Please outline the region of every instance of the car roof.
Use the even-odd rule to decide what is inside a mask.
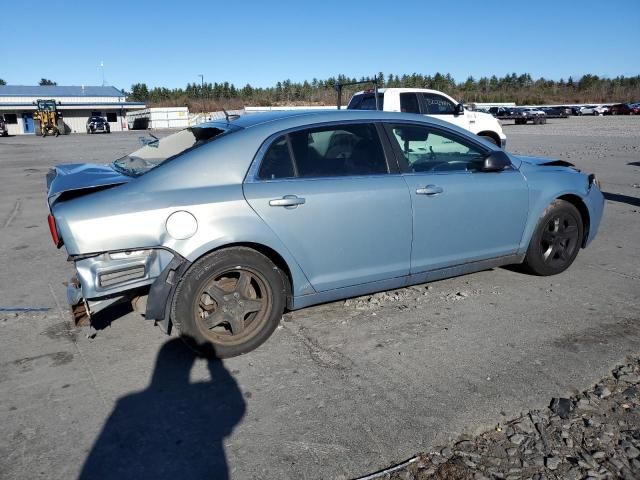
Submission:
[[[412,93],[410,92],[432,93],[449,95],[441,91],[432,89],[412,87],[383,87],[378,89],[378,93],[393,92],[398,92],[402,93],[407,92]],[[365,90],[361,90],[353,94],[355,95],[367,93],[372,93],[375,91],[372,89]]]
[[[470,132],[445,121],[419,114],[365,110],[328,110],[298,110],[265,112],[245,114],[234,120],[227,122],[218,120],[201,124],[198,126],[221,126],[228,128],[235,128],[249,129],[259,126],[271,127],[274,132],[286,129],[324,123],[346,121],[406,121],[417,122],[447,128],[468,136]]]

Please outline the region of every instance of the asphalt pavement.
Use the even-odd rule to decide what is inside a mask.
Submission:
[[[565,159],[598,176],[608,201],[598,237],[567,272],[554,277],[536,277],[501,268],[382,294],[372,299],[341,301],[288,313],[270,340],[251,354],[221,362],[194,359],[175,337],[168,337],[149,321],[123,307],[103,318],[95,331],[71,328],[63,283],[73,272],[64,252],[53,247],[46,222],[45,173],[55,163],[110,161],[136,148],[140,133],[42,138],[27,135],[0,139],[0,479],[138,478],[353,478],[388,467],[465,433],[477,434],[528,409],[547,407],[550,398],[575,394],[604,376],[627,355],[640,352],[640,117],[578,117],[551,121],[544,125],[504,125],[509,151]]]

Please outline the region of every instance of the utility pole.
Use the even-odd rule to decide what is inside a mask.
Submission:
[[[201,74],[197,75],[201,77],[201,88],[202,106],[202,112],[204,115],[205,110],[205,106],[204,89],[204,78],[203,74]]]

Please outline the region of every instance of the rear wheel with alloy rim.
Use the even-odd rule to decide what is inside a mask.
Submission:
[[[564,200],[556,200],[547,208],[539,221],[528,248],[524,263],[525,267],[532,273],[544,276],[557,274],[567,269],[573,262],[581,247],[584,233],[581,215],[574,205]]]
[[[278,269],[268,258],[256,251],[245,247],[234,247],[209,254],[196,262],[187,273],[176,290],[172,312],[172,319],[184,341],[197,352],[208,357],[227,358],[249,352],[264,343],[277,326],[285,307],[285,294],[284,277]]]

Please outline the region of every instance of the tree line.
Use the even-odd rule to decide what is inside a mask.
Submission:
[[[39,82],[40,87],[41,86],[55,86],[58,84],[57,83],[45,78],[42,78]],[[7,83],[4,79],[0,78],[0,86],[8,85],[7,84]]]
[[[373,79],[377,79],[378,87],[399,87],[426,88],[439,90],[467,103],[476,102],[515,102],[519,104],[633,102],[640,101],[640,76],[605,78],[590,74],[581,77],[556,80],[542,78],[534,79],[529,73],[521,74],[512,73],[501,77],[494,76],[476,78],[470,75],[464,82],[458,82],[449,74],[436,73],[432,75],[419,74],[389,75],[379,72]],[[148,87],[145,83],[135,83],[127,94],[129,100],[145,102],[152,106],[188,106],[193,112],[204,109],[208,111],[224,108],[240,108],[244,105],[268,106],[305,104],[310,105],[336,105],[336,85],[370,79],[340,76],[299,82],[289,80],[279,81],[272,87],[253,87],[249,83],[240,88],[229,82],[199,83],[188,83],[185,88]],[[373,84],[343,87],[343,105],[354,92],[362,89],[373,88]]]
[[[467,103],[514,102],[518,104],[640,102],[640,76],[607,78],[589,74],[580,77],[556,80],[542,78],[534,79],[529,73],[521,74],[512,73],[501,77],[496,76],[475,78],[471,75],[464,82],[458,82],[449,74],[426,75],[417,73],[400,75],[379,73],[371,78],[377,80],[379,87],[397,87],[428,88],[443,91],[457,99]],[[141,101],[153,106],[188,106],[192,111],[240,108],[249,104],[259,106],[286,105],[336,105],[336,85],[365,80],[365,77],[358,78],[339,75],[325,79],[314,78],[310,81],[296,82],[289,80],[279,81],[272,87],[253,87],[249,83],[240,88],[229,82],[199,83],[188,83],[185,88],[148,87],[145,83],[135,83],[127,93],[129,101]],[[366,84],[344,87],[342,103],[346,103],[355,91],[374,87]],[[39,85],[57,85],[54,81],[42,77]],[[0,78],[0,85],[7,85],[4,80]]]

